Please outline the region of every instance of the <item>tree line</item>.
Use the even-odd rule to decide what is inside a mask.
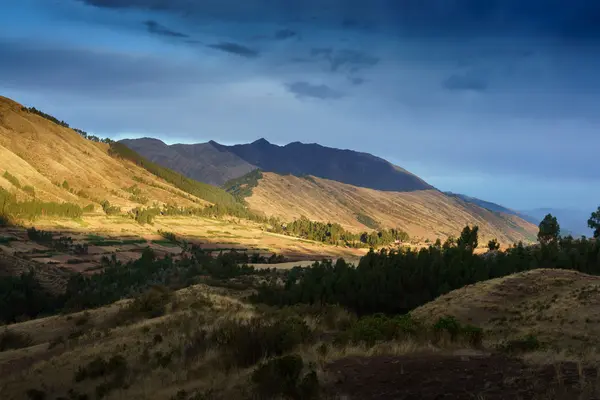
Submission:
[[[15,218],[34,219],[41,216],[57,217],[78,218],[83,215],[83,210],[79,205],[71,203],[46,202],[35,199],[26,201],[18,201],[15,195],[0,187],[0,213],[1,219],[6,221]]]
[[[524,271],[540,268],[553,268],[573,270],[593,275],[600,275],[600,208],[590,217],[589,226],[594,230],[594,239],[561,237],[559,225],[555,217],[548,215],[539,225],[539,244],[527,246],[520,242],[505,251],[498,251],[498,241],[490,241],[488,254],[475,254],[474,250],[478,244],[478,227],[465,227],[458,240],[450,240],[417,250],[407,249],[371,251],[361,259],[357,266],[351,265],[340,259],[335,263],[328,261],[318,262],[307,268],[297,267],[285,273],[283,286],[274,283],[261,285],[254,301],[275,305],[289,305],[301,303],[316,304],[339,304],[361,314],[381,312],[392,314],[403,314],[452,290],[482,281]]]
[[[358,248],[361,247],[377,247],[389,245],[397,241],[401,242],[408,241],[410,238],[406,232],[398,229],[390,229],[377,231],[357,233],[353,233],[346,230],[338,223],[326,223],[308,220],[305,216],[290,223],[282,223],[276,219],[271,220],[272,231],[276,233],[281,233],[302,238],[321,242],[333,245],[341,245]]]
[[[112,143],[113,141],[108,138],[99,138],[98,136],[92,135],[80,129],[75,128],[71,128],[68,123],[33,107],[23,107],[22,110],[23,111],[35,114],[52,122],[60,126],[65,128],[69,128],[76,132],[86,139],[96,142],[107,143]]]

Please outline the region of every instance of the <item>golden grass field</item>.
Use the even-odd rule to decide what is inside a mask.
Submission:
[[[304,216],[311,220],[327,222],[337,222],[350,231],[359,232],[370,229],[357,220],[358,213],[368,215],[385,228],[399,228],[405,231],[412,237],[433,240],[440,238],[444,240],[450,236],[458,237],[461,231],[467,224],[480,226],[481,244],[496,237],[504,246],[521,241],[532,241],[537,233],[537,227],[515,216],[493,212],[444,194],[436,190],[428,190],[409,192],[387,192],[358,187],[330,180],[313,177],[303,178],[290,175],[285,176],[272,173],[264,173],[253,193],[247,200],[251,209],[289,221]]]

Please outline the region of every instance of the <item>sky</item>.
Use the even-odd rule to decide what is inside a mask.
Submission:
[[[600,170],[598,166],[600,114],[600,2],[594,0],[100,0],[18,0],[4,5],[0,18],[0,94],[42,110],[98,136],[111,138],[154,137],[169,143],[193,143],[214,140],[223,144],[246,143],[262,137],[277,145],[297,141],[372,153],[411,171],[439,189],[467,194],[520,210],[539,208],[569,208],[593,211],[600,203]]]

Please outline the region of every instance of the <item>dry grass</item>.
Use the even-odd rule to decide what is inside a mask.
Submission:
[[[22,111],[20,104],[0,96],[0,169],[3,173],[5,169],[18,178],[22,186],[29,185],[34,186],[37,198],[49,201],[62,201],[76,203],[84,206],[93,202],[105,199],[125,210],[141,205],[129,200],[130,194],[123,189],[137,184],[144,196],[162,203],[170,203],[186,206],[206,204],[203,200],[191,197],[130,162],[115,159],[108,155],[108,145],[85,140],[73,130],[61,127],[37,115]],[[6,179],[0,177],[0,186],[10,190],[14,190],[19,198],[29,198],[26,193],[13,187]],[[67,181],[73,193],[55,185]],[[151,184],[140,183],[132,179],[136,176]],[[79,191],[85,192],[89,199],[76,195]]]
[[[272,173],[264,173],[257,187],[253,189],[253,195],[247,200],[251,208],[264,213],[269,216],[277,216],[285,220],[293,220],[305,216],[312,220],[328,222],[338,222],[347,229],[355,232],[367,230],[355,217],[360,213],[369,215],[386,228],[401,228],[411,236],[434,240],[439,237],[458,236],[466,224],[479,224],[482,241],[496,237],[501,243],[511,244],[520,240],[528,241],[537,234],[537,227],[516,217],[497,214],[433,190],[409,192],[386,192],[352,186],[338,182],[319,178],[306,179],[289,175],[283,176]]]
[[[540,269],[482,282],[453,291],[413,311],[415,317],[431,321],[445,315],[452,315],[464,323],[469,323],[486,329],[492,337],[503,338],[519,338],[529,334],[535,335],[542,343],[575,353],[590,352],[591,347],[595,347],[600,330],[600,278],[572,271],[551,269]]]

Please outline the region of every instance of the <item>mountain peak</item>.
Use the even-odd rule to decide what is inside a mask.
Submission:
[[[261,138],[257,140],[251,143],[254,145],[270,145],[271,143],[264,138]]]

